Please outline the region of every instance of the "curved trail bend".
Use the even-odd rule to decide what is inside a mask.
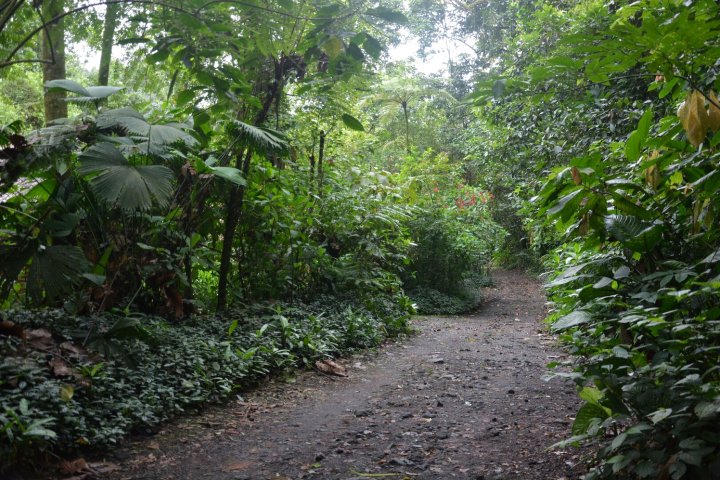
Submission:
[[[227,406],[214,408],[201,415],[176,421],[150,439],[139,439],[117,452],[115,479],[331,479],[523,479],[551,480],[577,478],[581,470],[577,451],[546,451],[548,446],[568,436],[577,402],[574,386],[559,379],[544,381],[547,362],[564,358],[540,321],[545,313],[545,299],[538,283],[519,272],[494,272],[495,287],[485,289],[485,304],[478,314],[456,317],[420,317],[412,323],[421,332],[408,340],[342,361],[348,369],[348,378],[330,377],[307,371],[292,380],[276,380]]]

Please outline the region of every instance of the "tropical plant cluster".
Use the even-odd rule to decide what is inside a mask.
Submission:
[[[488,155],[480,164],[495,165],[500,176],[505,170],[493,162],[493,155],[515,155],[520,165],[549,175],[506,182],[506,188],[526,204],[521,210],[536,217],[519,222],[527,245],[545,254],[544,266],[550,270],[548,288],[555,308],[548,321],[576,357],[572,373],[555,373],[575,380],[583,403],[574,420],[572,437],[558,446],[583,443],[594,445],[596,454],[586,478],[716,478],[720,475],[718,343],[719,286],[717,210],[718,146],[720,142],[720,105],[717,100],[720,14],[717,2],[675,2],[647,0],[624,5],[598,2],[548,3],[524,19],[502,70],[480,82],[475,97],[487,117],[481,128],[503,135],[501,142],[482,134],[475,141]]]

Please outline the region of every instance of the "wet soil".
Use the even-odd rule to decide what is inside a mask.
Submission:
[[[578,402],[574,386],[560,379],[545,381],[546,363],[567,359],[541,321],[546,312],[544,295],[537,281],[519,272],[494,272],[495,287],[484,289],[485,303],[477,314],[453,317],[418,317],[412,322],[419,334],[339,362],[348,368],[348,377],[327,376],[318,372],[301,372],[295,378],[277,379],[227,405],[170,424],[151,438],[136,438],[104,459],[117,468],[101,477],[115,479],[353,479],[372,478],[553,480],[577,478],[584,472],[580,454],[574,450],[547,450],[550,445],[568,436]]]

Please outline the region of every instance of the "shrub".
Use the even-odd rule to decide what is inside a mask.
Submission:
[[[482,302],[482,297],[475,284],[475,287],[467,286],[454,294],[449,294],[427,287],[419,286],[409,292],[409,296],[415,303],[418,314],[431,315],[440,315],[445,314],[452,315],[466,313],[478,308]]]

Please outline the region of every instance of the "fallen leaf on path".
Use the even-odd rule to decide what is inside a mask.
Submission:
[[[64,475],[71,475],[90,470],[90,468],[85,459],[79,458],[71,461],[64,461],[60,464],[59,471]]]
[[[72,354],[71,356],[79,357],[83,353],[82,349],[74,345],[71,342],[67,341],[60,344],[59,347],[63,350]]]
[[[226,466],[223,470],[223,471],[228,472],[232,472],[240,470],[245,470],[249,468],[253,465],[252,462],[246,461],[237,461],[239,462],[234,462]]]
[[[328,359],[323,359],[325,360],[320,360],[315,363],[315,367],[323,373],[342,377],[348,377],[346,368],[338,364],[333,361]]]
[[[103,463],[99,462],[97,463],[90,463],[89,466],[95,473],[108,473],[120,470],[119,465],[112,463]]]

